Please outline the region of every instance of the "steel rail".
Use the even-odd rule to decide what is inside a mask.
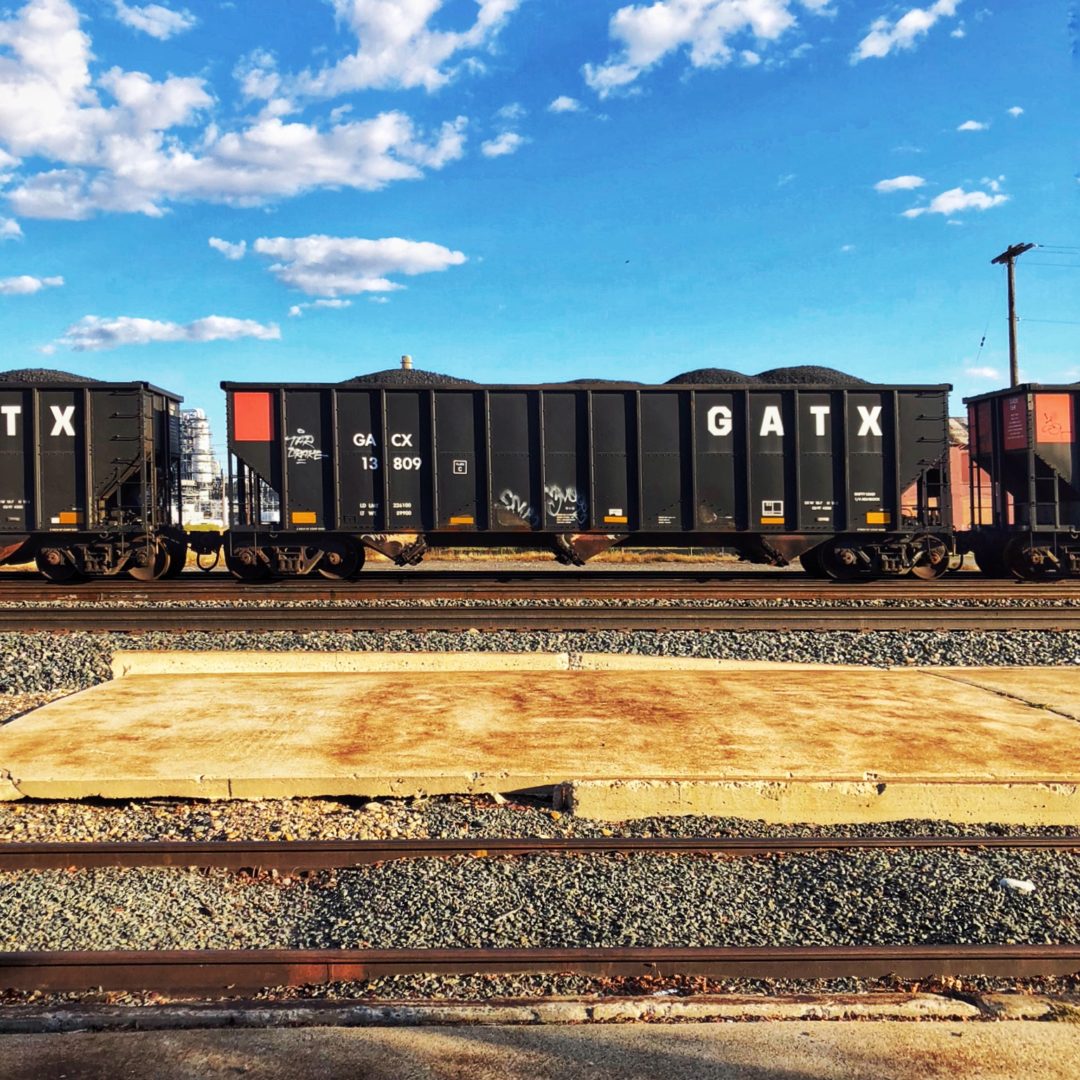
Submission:
[[[466,607],[248,607],[0,608],[0,631],[188,631],[417,630],[459,631],[464,629],[567,631],[604,630],[760,630],[859,631],[882,630],[1013,630],[1080,631],[1080,608],[953,608],[949,607],[763,608],[684,607],[639,605],[611,607],[552,606],[538,607],[495,607],[477,603]]]
[[[691,854],[742,857],[794,854],[823,851],[859,851],[888,849],[951,850],[1008,849],[1080,851],[1080,835],[1074,836],[785,837],[605,838],[487,838],[285,841],[187,841],[0,843],[0,872],[52,869],[183,867],[278,870],[292,872],[365,865],[398,859],[503,856],[538,854]]]
[[[74,992],[94,990],[140,990],[167,993],[213,992],[234,994],[274,987],[365,980],[408,974],[486,974],[554,972],[608,977],[693,975],[719,978],[794,979],[895,976],[916,979],[944,975],[989,975],[1011,977],[1070,975],[1080,970],[1080,945],[906,945],[868,946],[620,948],[507,948],[312,950],[236,950],[56,952],[0,952],[0,988],[46,992]]]
[[[227,575],[187,575],[182,579],[144,583],[122,578],[100,579],[74,585],[58,585],[26,574],[0,574],[0,603],[82,601],[86,602],[200,600],[239,602],[457,598],[539,598],[567,596],[602,598],[678,598],[867,600],[1012,599],[1060,602],[1080,602],[1080,582],[1023,583],[967,577],[926,582],[907,579],[849,583],[822,581],[791,572],[746,574],[700,571],[606,571],[574,569],[545,571],[380,571],[364,574],[357,581],[332,583],[319,578],[240,584]]]

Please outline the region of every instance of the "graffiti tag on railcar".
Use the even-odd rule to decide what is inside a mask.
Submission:
[[[328,455],[315,445],[315,436],[298,428],[296,434],[287,436],[285,440],[288,460],[301,465],[326,458]]]

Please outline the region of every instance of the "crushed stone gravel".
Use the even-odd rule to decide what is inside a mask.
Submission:
[[[290,878],[255,877],[218,870],[160,869],[8,872],[0,875],[0,948],[8,950],[102,949],[747,946],[1073,942],[1080,931],[1080,857],[1072,853],[1012,850],[824,852],[748,858],[683,855],[542,855],[405,860]],[[1036,883],[1030,895],[1003,889],[999,883],[1007,876]]]
[[[0,633],[0,695],[82,689],[111,679],[110,660],[115,650],[237,650],[379,652],[417,652],[602,653],[857,665],[880,667],[920,665],[964,666],[1011,666],[1074,665],[1080,663],[1080,631],[942,632],[921,631],[829,632],[630,631],[608,630],[581,632],[509,631],[482,632],[474,629],[459,632],[435,631],[270,632]]]
[[[1080,827],[967,824],[917,819],[884,823],[827,825],[809,823],[771,824],[758,820],[700,816],[654,817],[618,822],[596,821],[557,811],[541,800],[525,801],[493,795],[374,800],[321,798],[213,802],[174,800],[48,802],[29,800],[0,804],[0,843],[161,841],[181,842],[426,839],[552,838],[657,837],[765,837],[1080,836]]]

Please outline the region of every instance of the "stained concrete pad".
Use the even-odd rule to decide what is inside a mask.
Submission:
[[[117,653],[113,681],[44,706],[0,727],[0,798],[385,796],[555,789],[564,805],[583,815],[613,820],[656,814],[706,813],[781,821],[879,821],[910,817],[1059,824],[1080,824],[1080,669],[880,669],[604,656],[456,654]]]

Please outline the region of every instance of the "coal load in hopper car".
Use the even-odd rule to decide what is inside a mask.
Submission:
[[[86,576],[125,574],[149,581],[183,569],[188,543],[181,529],[179,397],[144,382],[102,382],[42,368],[0,372],[0,564],[35,561],[40,571],[53,581],[71,581]]]
[[[240,578],[316,573],[349,578],[362,566],[365,548],[382,552],[402,564],[419,561],[430,546],[547,547],[563,562],[577,564],[614,545],[728,547],[748,560],[783,565],[800,556],[809,572],[847,579],[911,573],[931,579],[945,573],[954,544],[949,522],[947,386],[894,386],[818,383],[803,369],[786,369],[804,378],[782,386],[750,378],[698,382],[693,371],[666,385],[603,383],[480,386],[456,382],[407,385],[388,377],[337,384],[222,383],[228,397],[228,441],[238,503],[226,547],[226,562]]]

